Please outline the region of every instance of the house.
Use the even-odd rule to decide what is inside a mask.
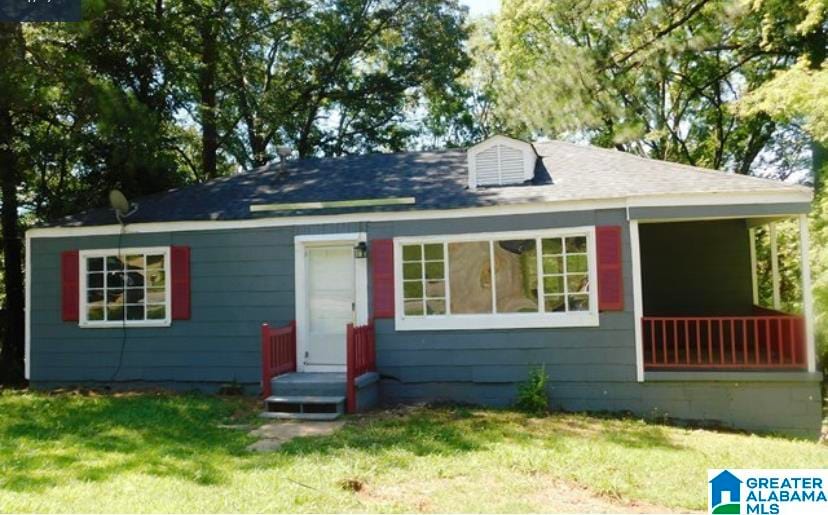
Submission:
[[[726,492],[725,504],[740,502],[741,480],[730,472],[726,470],[724,470],[708,482],[711,484],[711,492],[710,503],[713,508],[723,503],[722,494]]]
[[[282,161],[253,171],[138,199],[121,225],[112,209],[94,209],[27,232],[27,374],[35,388],[72,384],[153,385],[211,390],[231,381],[268,394],[267,410],[274,416],[335,417],[346,397],[352,410],[383,404],[446,400],[508,406],[532,367],[545,364],[552,405],[563,410],[618,411],[814,437],[821,426],[820,376],[816,369],[808,263],[803,259],[803,314],[779,312],[777,279],[775,306],[757,306],[755,228],[789,218],[799,219],[802,255],[807,255],[810,188],[637,157],[626,153],[556,141],[531,144],[497,135],[469,149]]]

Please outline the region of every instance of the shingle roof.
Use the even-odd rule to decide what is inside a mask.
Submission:
[[[609,199],[666,194],[789,191],[810,192],[808,188],[767,179],[738,175],[645,158],[618,151],[557,141],[535,143],[534,147],[540,157],[533,182],[525,185],[483,188],[473,191],[467,188],[466,151],[457,149],[431,152],[413,152],[296,160],[286,162],[286,174],[280,174],[278,163],[245,173],[136,199],[137,211],[127,219],[129,223],[171,221],[234,220],[263,217],[249,210],[254,204],[352,200],[415,196],[416,204],[384,207],[269,212],[264,216],[308,215],[363,211],[449,209],[524,203]],[[68,217],[51,224],[66,226],[116,224],[112,209],[99,208]]]

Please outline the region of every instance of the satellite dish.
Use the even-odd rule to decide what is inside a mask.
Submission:
[[[279,157],[283,159],[284,159],[288,157],[292,154],[292,150],[291,147],[287,146],[277,146],[276,149],[277,155],[281,156]]]
[[[134,212],[136,208],[132,208],[126,197],[121,191],[115,189],[109,192],[109,199],[112,209],[115,210],[116,217],[120,223],[123,223],[122,218],[128,216]]]

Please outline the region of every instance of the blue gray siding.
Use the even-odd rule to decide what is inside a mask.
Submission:
[[[259,326],[265,320],[279,325],[294,318],[293,229],[270,229],[243,231],[209,231],[127,235],[122,238],[122,247],[165,245],[187,245],[191,247],[191,275],[192,319],[177,320],[168,328],[131,328],[81,329],[76,322],[61,322],[59,252],[72,249],[117,248],[118,237],[54,238],[32,240],[32,338],[31,375],[34,383],[109,381],[117,369],[122,342],[125,342],[122,366],[116,377],[117,381],[176,382],[193,384],[231,382],[258,383],[260,371]]]
[[[552,380],[579,382],[596,380],[634,382],[636,378],[634,343],[631,262],[628,227],[623,210],[617,209],[456,221],[402,222],[372,225],[369,229],[369,238],[537,229],[597,225],[620,225],[622,229],[625,310],[621,312],[608,312],[600,314],[600,326],[593,328],[566,328],[457,331],[394,331],[394,320],[380,320],[377,324],[377,360],[383,374],[390,383],[402,384],[459,382],[469,384],[511,385],[510,389],[494,388],[502,398],[486,398],[491,394],[480,391],[487,402],[503,405],[512,401],[515,392],[514,383],[525,380],[530,367],[544,364]],[[382,393],[387,400],[393,400],[395,395]],[[392,385],[388,392],[397,391]]]
[[[118,365],[121,345],[125,341],[123,364],[115,380],[130,386],[150,383],[209,389],[234,380],[255,389],[260,379],[259,325],[265,321],[279,325],[294,319],[294,235],[367,231],[369,239],[409,236],[540,229],[572,226],[621,225],[623,246],[624,311],[601,313],[599,327],[460,331],[395,331],[393,320],[377,320],[377,361],[382,378],[379,394],[383,404],[433,400],[455,400],[503,406],[513,403],[519,382],[524,381],[530,368],[544,363],[551,379],[549,394],[555,406],[568,410],[629,411],[644,416],[665,416],[683,419],[704,419],[755,430],[778,430],[811,437],[819,431],[820,396],[818,380],[793,380],[787,383],[755,381],[660,381],[636,382],[631,263],[628,226],[624,209],[458,219],[336,224],[279,228],[161,233],[123,236],[121,246],[186,245],[191,247],[192,318],[165,328],[85,329],[60,321],[60,251],[73,249],[114,248],[119,244],[117,236],[32,239],[32,341],[31,374],[35,387],[110,381]],[[773,411],[755,399],[771,399]]]
[[[809,202],[789,203],[745,204],[724,204],[713,206],[669,206],[647,207],[633,207],[629,209],[629,215],[631,219],[648,220],[720,218],[770,216],[806,214],[810,212],[811,207]]]

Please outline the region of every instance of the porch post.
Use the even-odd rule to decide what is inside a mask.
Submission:
[[[772,282],[772,291],[773,307],[776,311],[781,309],[780,287],[780,280],[778,266],[778,258],[777,239],[776,226],[775,222],[770,222],[769,226],[769,230],[771,250]]]
[[[758,293],[757,262],[756,252],[755,231],[754,227],[748,230],[749,236],[749,241],[752,285],[753,304],[757,306],[759,302]]]
[[[642,289],[641,278],[640,247],[638,220],[630,220],[629,225],[632,268],[633,298],[634,325],[636,368],[636,378],[638,382],[644,382],[643,345],[642,323],[643,311]]]
[[[811,277],[809,257],[810,243],[808,221],[806,214],[799,214],[801,275],[802,279],[803,311],[805,325],[805,337],[807,364],[809,372],[816,372],[815,334],[814,323],[813,296],[811,286]]]

